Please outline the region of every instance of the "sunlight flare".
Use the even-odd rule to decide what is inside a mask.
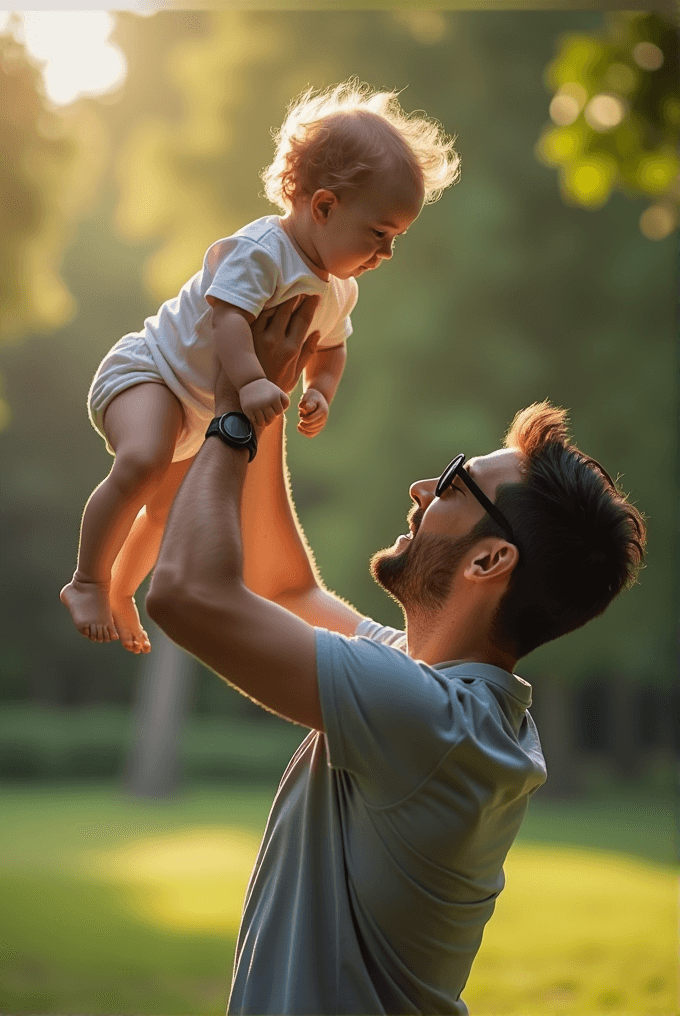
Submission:
[[[115,23],[114,16],[107,11],[90,10],[86,11],[23,11],[11,20],[8,12],[0,12],[0,31],[11,31],[41,65],[45,93],[52,103],[59,106],[66,105],[83,96],[99,96],[117,89],[125,80],[127,65],[124,54],[108,40]]]
[[[94,877],[126,886],[128,910],[142,921],[160,928],[205,934],[237,934],[246,887],[259,845],[259,837],[250,830],[235,827],[221,828],[207,826],[190,828],[160,836],[154,836],[131,841],[109,851],[89,851],[80,856],[82,867]]]

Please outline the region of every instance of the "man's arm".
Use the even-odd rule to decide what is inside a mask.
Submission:
[[[210,438],[200,450],[174,501],[147,600],[148,614],[179,644],[247,695],[289,720],[322,731],[323,724],[317,680],[314,628],[295,615],[249,590],[244,583],[240,520],[240,504],[247,468],[248,451],[227,446],[217,438]],[[291,513],[300,551],[292,538],[288,556],[298,588],[280,589],[280,595],[309,604],[319,595],[336,600],[320,588]],[[237,393],[222,371],[216,392],[216,413],[239,411]],[[296,322],[298,341],[309,325],[303,306]],[[319,624],[328,616],[330,608],[312,611]],[[291,536],[288,522],[282,521],[279,534]],[[280,475],[283,483],[282,458],[277,458]],[[271,572],[263,578],[273,589]],[[253,570],[259,571],[251,555]]]
[[[245,584],[254,592],[278,603],[313,625],[351,636],[363,616],[346,602],[325,588],[319,576],[314,559],[295,512],[285,454],[285,419],[277,419],[261,435],[256,457],[246,474],[243,504],[242,530],[245,561]],[[307,299],[290,318],[294,300],[277,308],[273,316],[264,313],[253,326],[255,349],[268,377],[288,393],[292,391],[302,371],[314,356],[316,342],[309,342],[300,350],[301,338],[311,322],[318,298]]]
[[[352,636],[363,616],[346,602],[325,588],[318,573],[314,559],[295,512],[285,458],[285,421],[279,418],[262,433],[255,459],[248,469],[245,483],[242,516],[242,530],[244,554],[244,581],[249,589],[283,606],[310,624]]]

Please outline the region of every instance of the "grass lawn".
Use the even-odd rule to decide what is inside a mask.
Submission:
[[[165,803],[130,799],[112,785],[0,788],[0,1012],[9,1013],[221,1014],[226,1005],[242,899],[275,788],[192,789]],[[522,834],[506,863],[507,885],[486,932],[465,996],[473,1016],[600,1016],[674,1016],[678,1011],[676,987],[676,880],[671,851],[672,810],[667,802],[622,796],[590,805],[533,804]]]

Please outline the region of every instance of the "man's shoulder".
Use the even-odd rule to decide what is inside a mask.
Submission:
[[[357,627],[355,634],[358,637],[364,637],[376,642],[388,645],[400,650],[405,653],[407,652],[406,636],[405,631],[382,625],[375,621],[369,618],[363,618]]]
[[[408,676],[422,665],[408,654],[405,633],[364,618],[358,625],[353,635],[347,636],[322,628],[316,628],[317,664],[326,679],[333,673],[337,679],[342,675],[353,680],[363,674],[366,690],[371,683],[376,689],[386,681],[413,680]]]
[[[517,675],[505,671],[498,667],[486,663],[467,660],[452,660],[431,664],[413,658],[409,655],[405,632],[379,623],[369,618],[363,618],[356,627],[355,636],[399,651],[412,664],[451,689],[455,688],[456,697],[465,696],[491,701],[493,697],[488,686],[493,685],[507,696],[511,696],[519,706],[525,709],[531,705],[531,685]]]

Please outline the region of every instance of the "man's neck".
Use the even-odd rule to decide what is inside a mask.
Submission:
[[[443,611],[433,617],[431,613],[424,615],[410,613],[404,616],[408,651],[410,657],[432,665],[446,661],[477,662],[492,665],[512,673],[517,662],[516,658],[500,649],[489,640],[487,628],[477,625],[464,623],[451,623],[450,614]]]

